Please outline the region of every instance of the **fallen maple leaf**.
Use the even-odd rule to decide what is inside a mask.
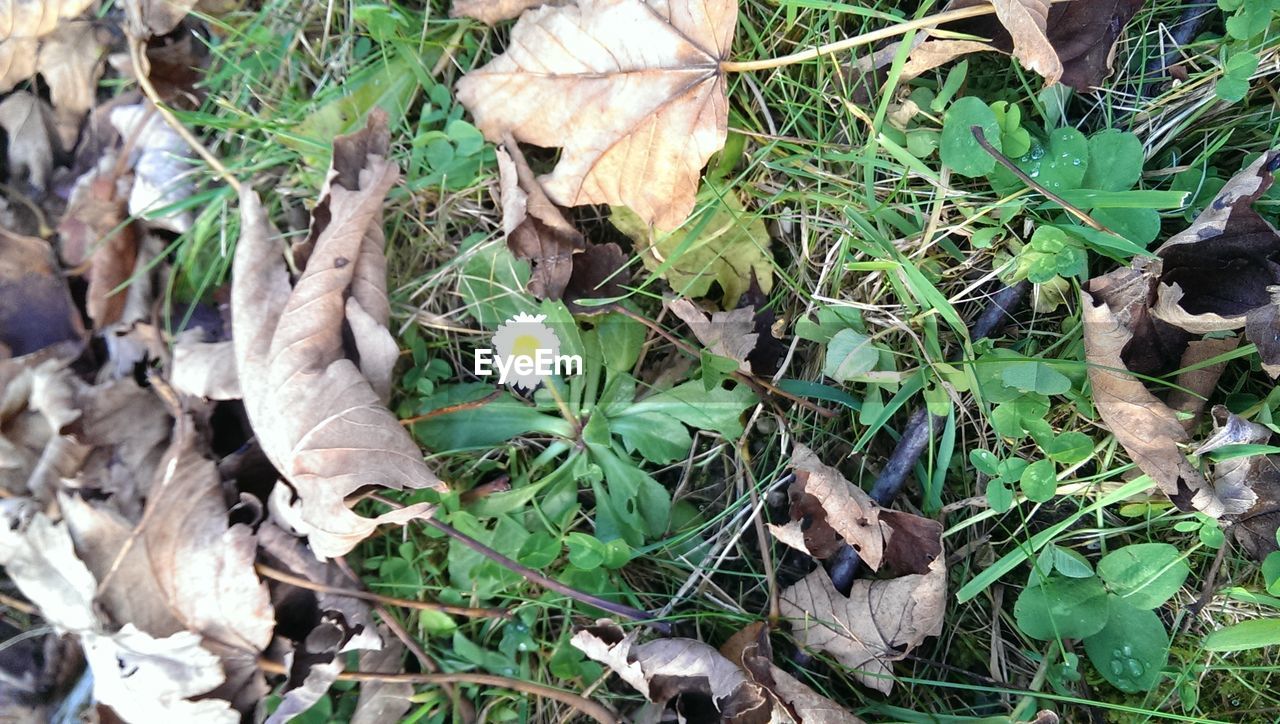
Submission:
[[[693,209],[701,167],[725,143],[727,128],[727,85],[721,65],[730,51],[737,15],[736,0],[710,0],[698,3],[633,0],[582,0],[574,5],[544,7],[524,13],[512,30],[508,50],[485,66],[467,74],[457,85],[457,94],[487,138],[497,144],[509,133],[520,141],[544,147],[562,146],[562,155],[552,174],[539,179],[551,200],[564,207],[600,203],[627,206],[649,224],[665,230],[679,226]]]
[[[241,234],[233,263],[232,310],[236,359],[246,410],[264,452],[293,490],[278,485],[272,495],[273,511],[286,516],[293,527],[306,536],[318,557],[343,555],[383,523],[402,522],[433,511],[431,504],[418,504],[367,519],[349,508],[346,497],[365,487],[396,489],[444,486],[427,467],[414,441],[384,405],[396,352],[389,332],[381,215],[383,197],[399,176],[396,166],[385,158],[389,140],[384,113],[374,112],[365,130],[335,140],[334,162],[326,192],[314,212],[300,278],[291,286],[279,243],[256,194],[247,189],[241,196]],[[354,355],[344,349],[344,321],[357,348]]]
[[[881,509],[878,515],[850,492],[850,486],[834,470],[821,465],[808,449],[798,448],[793,464],[797,471],[797,482],[807,491],[811,483],[827,497],[804,502],[804,509],[827,517],[819,524],[839,533],[852,546],[862,545],[864,558],[871,567],[900,574],[896,578],[854,580],[848,597],[838,592],[821,566],[779,595],[782,614],[791,619],[801,646],[827,651],[852,670],[860,683],[887,694],[893,685],[890,663],[904,657],[927,637],[940,635],[946,599],[946,574],[942,543],[942,527],[938,522],[906,513]],[[883,543],[878,558],[874,546]],[[803,541],[809,543],[808,530]]]

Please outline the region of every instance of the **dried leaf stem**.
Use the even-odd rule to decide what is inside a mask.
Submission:
[[[338,674],[337,679],[347,681],[422,684],[468,683],[509,689],[531,695],[555,700],[573,707],[583,714],[602,724],[615,724],[620,721],[618,715],[600,703],[574,693],[535,683],[493,675],[474,673],[402,673],[398,674],[356,671],[348,671]],[[257,664],[264,672],[283,675],[288,674],[288,669],[280,663],[260,657]]]
[[[372,592],[323,584],[276,569],[258,562],[254,569],[263,577],[308,590],[354,598],[380,604],[412,609],[438,611],[451,614],[480,618],[494,618],[511,619],[515,617],[509,612],[501,609],[483,608],[476,608],[386,596]]]
[[[239,195],[242,185],[221,162],[163,105],[158,93],[149,78],[145,64],[145,40],[131,36],[128,41],[130,60],[140,89],[164,120],[187,144],[199,156]]]

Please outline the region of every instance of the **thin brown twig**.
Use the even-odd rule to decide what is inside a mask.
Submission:
[[[164,120],[187,144],[199,156],[238,194],[241,192],[241,184],[221,162],[163,105],[158,93],[149,78],[145,60],[145,40],[130,36],[128,43],[130,58],[140,89]]]
[[[500,389],[495,391],[477,400],[459,403],[439,408],[417,416],[401,419],[399,424],[406,426],[434,417],[441,416],[469,409],[475,409],[495,400],[501,395]]]
[[[1098,222],[1082,210],[1074,206],[1061,197],[1038,182],[1022,170],[988,141],[981,126],[973,125],[970,129],[977,143],[999,164],[1016,176],[1031,188],[1060,205],[1068,212],[1095,230],[1118,236],[1119,234]]]
[[[819,406],[806,399],[794,395],[778,388],[769,382],[738,371],[733,371],[733,377],[756,390],[761,396],[770,395],[784,398],[791,402],[828,419],[836,417],[837,413]],[[695,357],[699,356],[698,351],[654,322],[624,307],[619,306],[616,311],[646,326],[685,353]]]
[[[261,563],[256,563],[255,570],[264,577],[301,588],[319,592],[349,597],[381,604],[419,610],[428,610],[479,618],[493,618],[512,619],[513,615],[509,612],[501,609],[477,608],[391,597],[367,591],[338,587],[312,581],[271,567]]]
[[[456,673],[392,674],[358,671],[346,671],[338,674],[337,680],[364,682],[380,682],[422,684],[468,683],[505,688],[532,695],[552,699],[569,705],[602,724],[616,724],[621,721],[618,715],[600,703],[574,693],[535,683],[494,675],[464,672]],[[257,664],[262,671],[274,674],[288,674],[288,669],[281,663],[259,657]]]
[[[39,615],[39,609],[31,604],[16,598],[4,594],[0,594],[0,605],[23,613],[27,615]]]

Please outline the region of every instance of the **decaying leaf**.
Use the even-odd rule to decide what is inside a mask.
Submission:
[[[0,512],[5,518],[0,526],[0,564],[27,598],[40,609],[42,617],[59,631],[79,635],[88,661],[94,672],[94,696],[129,721],[188,721],[202,723],[235,724],[241,717],[226,701],[218,699],[191,700],[215,689],[225,680],[219,657],[204,647],[200,635],[185,631],[157,638],[130,623],[116,630],[105,627],[94,604],[99,582],[77,555],[66,523],[55,523],[26,499],[0,500]]]
[[[748,358],[757,345],[758,335],[755,331],[756,326],[754,309],[740,308],[725,312],[714,312],[709,315],[687,299],[681,298],[670,302],[668,306],[674,314],[687,324],[694,335],[710,353],[738,361],[740,371],[750,374],[752,370]]]
[[[396,347],[385,326],[390,313],[386,297],[381,212],[384,195],[398,177],[397,167],[385,157],[389,141],[384,115],[375,111],[366,130],[336,140],[328,190],[314,211],[303,271],[295,285],[290,282],[279,242],[255,193],[243,193],[241,235],[233,263],[232,310],[236,359],[246,410],[264,452],[289,483],[292,494],[277,486],[276,509],[293,508],[292,524],[308,537],[316,555],[326,557],[344,554],[383,523],[400,522],[431,512],[431,504],[415,505],[370,519],[354,513],[346,498],[363,487],[399,489],[443,486],[425,464],[419,449],[384,404]],[[344,349],[344,320],[357,350]]]
[[[193,177],[196,170],[190,162],[192,152],[189,146],[148,103],[115,107],[110,114],[111,123],[124,139],[136,138],[128,164],[134,173],[133,184],[128,199],[129,214],[146,219],[150,225],[177,233],[182,233],[190,229],[194,216],[189,209],[160,211],[191,196],[195,188]]]
[[[110,34],[94,25],[93,21],[83,20],[60,24],[56,31],[42,41],[39,49],[36,70],[48,85],[61,143],[66,148],[72,147],[79,132],[80,121],[95,104],[98,81],[102,76],[106,46],[103,35]]]
[[[200,0],[129,0],[124,3],[130,33],[136,37],[146,38],[152,35],[164,35],[174,30],[191,10],[198,4]]]
[[[170,382],[176,390],[185,394],[216,400],[229,400],[242,398],[240,381],[236,374],[234,344],[230,342],[216,342],[210,343],[181,339],[174,345],[171,377]]]
[[[1012,53],[1024,67],[1043,76],[1049,86],[1058,82],[1063,72],[1062,63],[1047,35],[1047,25],[1050,7],[1049,0],[995,0],[991,3],[994,7],[997,19],[1009,34],[1012,45]],[[963,7],[972,3],[967,0],[961,0],[956,7]]]
[[[81,340],[84,332],[78,313],[49,243],[43,239],[17,234],[0,227],[0,357],[26,355],[60,342]]]
[[[656,231],[628,208],[614,206],[610,218],[611,224],[634,241],[640,258],[648,270],[662,276],[679,295],[696,298],[706,295],[714,282],[723,289],[723,308],[737,307],[740,298],[755,284],[766,294],[773,288],[773,262],[769,249],[772,238],[759,214],[748,213],[733,190],[708,182],[698,196],[700,211],[681,229],[667,233]]]
[[[1232,520],[1231,530],[1246,552],[1255,560],[1261,561],[1271,552],[1277,549],[1276,532],[1280,522],[1280,455],[1250,455],[1226,458],[1213,464],[1214,482],[1220,486],[1246,490],[1256,498],[1250,508]],[[1203,455],[1223,447],[1237,445],[1267,445],[1273,436],[1271,428],[1247,420],[1230,412],[1226,407],[1219,405],[1213,408],[1214,432],[1193,453]]]
[[[51,501],[58,479],[74,475],[83,463],[87,450],[83,445],[63,435],[82,414],[75,398],[75,382],[67,364],[74,350],[60,350],[56,348],[19,358],[0,361],[0,487],[10,496],[28,496],[43,502]]]
[[[1212,481],[1186,459],[1180,445],[1190,441],[1190,425],[1179,419],[1175,408],[1196,412],[1184,395],[1171,395],[1165,403],[1132,374],[1161,375],[1197,359],[1206,360],[1234,347],[1236,342],[1217,339],[1196,340],[1200,335],[1241,329],[1258,340],[1260,353],[1271,354],[1275,337],[1271,287],[1280,282],[1280,234],[1253,209],[1253,204],[1268,188],[1280,159],[1280,150],[1262,156],[1228,182],[1216,198],[1187,230],[1172,237],[1157,249],[1155,259],[1138,259],[1132,265],[1090,280],[1083,289],[1084,336],[1091,384],[1099,413],[1132,458],[1180,508],[1198,510],[1215,517],[1241,515],[1253,507],[1257,498],[1247,478],[1219,475]],[[1212,390],[1217,376],[1211,371],[1187,380],[1202,395]],[[1264,364],[1274,364],[1280,360],[1264,358]]]
[[[530,260],[534,268],[527,288],[535,297],[556,300],[562,297],[572,275],[575,254],[586,248],[582,234],[567,221],[561,211],[546,195],[515,141],[509,135],[497,152],[499,170],[503,229],[510,249],[517,258]]]
[[[559,205],[607,204],[627,206],[647,224],[666,230],[679,226],[693,209],[701,167],[725,143],[727,127],[726,80],[720,66],[730,52],[737,14],[736,0],[681,4],[652,0],[584,0],[572,5],[544,7],[526,12],[514,26],[507,52],[459,81],[456,94],[487,138],[496,143],[509,133],[520,141],[544,147],[564,147],[553,173],[539,179],[549,198]]]
[[[52,172],[54,154],[59,148],[51,110],[46,102],[34,95],[25,91],[14,91],[0,103],[0,125],[8,135],[8,160],[10,179],[24,178],[37,190],[44,191]]]
[[[791,620],[801,646],[825,650],[851,669],[862,684],[888,694],[893,684],[890,663],[902,658],[928,636],[940,635],[946,596],[946,575],[942,543],[942,526],[934,521],[898,511],[878,510],[833,470],[821,465],[810,451],[798,447],[793,462],[802,494],[793,497],[793,514],[798,502],[815,523],[809,526],[793,523],[804,536],[790,535],[808,547],[826,543],[837,534],[860,551],[869,567],[896,573],[898,577],[854,580],[848,597],[837,591],[825,570],[820,567],[780,594],[781,612]]]
[[[606,665],[631,686],[655,704],[671,707],[688,719],[690,710],[699,712],[697,699],[710,702],[711,711],[701,708],[702,716],[691,719],[742,722],[768,722],[770,706],[761,688],[750,681],[742,670],[719,653],[715,648],[696,640],[680,638],[660,639],[636,645],[638,630],[627,634],[607,619],[601,619],[596,626],[578,631],[571,640],[572,645],[593,659]]]
[[[761,687],[772,700],[774,721],[793,722],[800,724],[862,724],[862,720],[846,711],[834,702],[818,694],[805,684],[789,674],[774,663],[768,628],[763,622],[755,622],[734,634],[720,649],[722,655],[743,669],[749,679]]]
[[[781,541],[818,559],[825,559],[836,553],[844,542],[850,545],[873,570],[879,568],[884,554],[888,529],[880,521],[880,506],[857,486],[844,479],[837,470],[823,464],[809,448],[797,445],[791,459],[796,478],[788,490],[791,522],[783,526],[769,524],[770,531]]]
[[[48,34],[56,28],[60,20],[76,17],[93,4],[95,0],[13,0],[0,6],[0,41],[5,41],[15,38],[37,38]]]
[[[569,0],[455,0],[450,10],[450,17],[466,17],[475,19],[489,25],[517,17],[526,10],[545,5],[552,6],[565,5]]]
[[[128,297],[124,290],[118,290],[132,275],[137,261],[140,229],[128,220],[129,214],[126,201],[129,183],[116,175],[114,154],[104,157],[98,167],[79,178],[72,190],[65,215],[58,226],[61,256],[70,267],[82,267],[88,282],[86,294],[86,309],[96,328],[100,329],[121,320]]]

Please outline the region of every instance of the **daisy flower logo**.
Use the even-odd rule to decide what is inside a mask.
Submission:
[[[478,376],[487,377],[497,373],[499,383],[515,386],[527,390],[533,389],[552,375],[581,374],[583,361],[579,355],[560,355],[560,340],[552,329],[545,324],[546,316],[520,313],[500,325],[492,339],[492,347],[476,349],[475,372]]]

